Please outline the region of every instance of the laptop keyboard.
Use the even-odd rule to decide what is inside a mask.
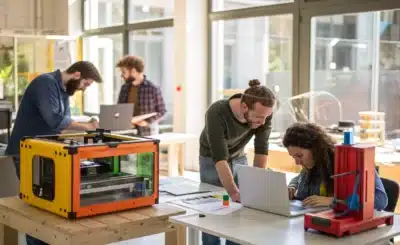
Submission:
[[[305,209],[305,208],[302,204],[302,202],[297,200],[294,200],[290,202],[290,207],[292,211],[300,211]]]

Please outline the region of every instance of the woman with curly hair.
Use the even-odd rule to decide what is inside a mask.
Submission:
[[[334,166],[335,148],[333,139],[320,127],[312,123],[296,123],[288,128],[283,139],[283,144],[287,149],[289,153],[294,159],[296,164],[303,167],[299,175],[290,181],[288,189],[290,199],[295,199],[302,200],[305,206],[315,207],[328,206],[332,203],[333,197],[333,179],[329,177],[334,174]],[[375,174],[375,209],[382,210],[387,206],[388,198],[381,180],[376,171]]]

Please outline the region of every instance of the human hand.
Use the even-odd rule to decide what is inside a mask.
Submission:
[[[146,121],[145,120],[141,121],[134,123],[138,126],[142,127],[146,127],[150,124]]]
[[[87,130],[94,130],[98,128],[99,126],[99,122],[97,121],[98,120],[92,119],[87,123]]]
[[[238,191],[232,194],[230,194],[230,198],[231,198],[233,202],[240,202],[240,192]]]
[[[307,197],[307,198],[303,200],[303,206],[310,207],[323,207],[330,206],[332,203],[333,199],[332,197],[328,197],[322,196],[312,195],[314,196]]]
[[[293,200],[295,198],[296,188],[294,187],[288,187],[289,200]]]

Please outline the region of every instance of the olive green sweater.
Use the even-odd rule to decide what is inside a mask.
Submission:
[[[236,94],[227,100],[225,99],[214,102],[207,110],[205,118],[205,126],[200,137],[200,156],[213,158],[215,162],[223,160],[229,161],[244,155],[244,148],[253,136],[255,136],[254,144],[255,154],[268,155],[268,141],[271,130],[271,123],[272,115],[267,118],[264,125],[256,129],[251,129],[247,123],[240,122],[235,116],[231,109],[229,102],[232,99],[241,97],[241,94]]]

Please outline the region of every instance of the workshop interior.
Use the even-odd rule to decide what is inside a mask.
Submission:
[[[284,245],[349,244],[400,244],[400,63],[400,1],[346,0],[0,0],[0,228],[0,245],[74,244],[151,245],[280,244]],[[311,136],[295,141],[299,146],[294,150],[286,138],[292,125],[316,125],[329,140],[333,145],[331,155],[312,159],[313,169],[306,167],[304,145],[315,154],[328,148]],[[243,102],[252,80],[273,94],[273,102],[259,129],[248,128],[255,109]],[[102,79],[86,83],[69,96],[66,71],[73,64],[83,61],[92,63]],[[55,111],[45,113],[33,97],[35,83],[42,82],[52,73],[63,84],[49,102],[59,105]],[[332,200],[317,209],[305,207],[309,194],[293,203],[290,190],[295,180],[300,184],[294,189],[300,197],[301,185],[312,185],[315,177],[322,183],[315,195]],[[82,125],[97,125],[86,129],[59,128],[65,120]],[[55,128],[44,117],[49,113],[63,118]],[[384,208],[377,210],[378,189],[385,193]],[[236,111],[232,98],[239,98],[240,106]],[[36,99],[53,95],[49,89]],[[91,79],[80,72],[78,80]],[[29,127],[33,132],[19,135],[24,129]],[[222,102],[232,113],[222,111]],[[251,95],[256,102],[263,95]],[[26,111],[33,117],[24,120]],[[227,181],[238,190],[234,193]],[[69,97],[64,102],[61,93]],[[227,158],[216,159],[223,153]],[[250,165],[248,169],[238,165]]]

